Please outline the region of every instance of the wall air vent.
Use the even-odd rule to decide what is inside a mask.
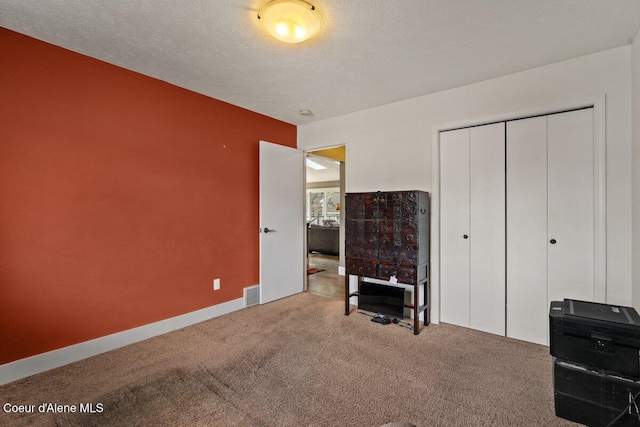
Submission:
[[[259,304],[260,296],[260,286],[256,284],[256,286],[244,288],[244,296],[245,308],[250,306]]]

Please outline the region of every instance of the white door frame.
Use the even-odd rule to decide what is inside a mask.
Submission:
[[[606,96],[603,94],[598,96],[583,98],[536,108],[493,116],[481,117],[436,125],[432,126],[432,174],[431,215],[431,274],[431,317],[433,323],[439,323],[440,319],[440,132],[460,128],[541,115],[545,115],[568,110],[589,107],[594,107],[594,221],[595,225],[594,236],[594,301],[605,303],[607,298],[606,220]]]

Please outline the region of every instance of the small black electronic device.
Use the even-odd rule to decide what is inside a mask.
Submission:
[[[390,324],[392,321],[388,317],[384,316],[375,316],[371,318],[371,321],[385,325]]]

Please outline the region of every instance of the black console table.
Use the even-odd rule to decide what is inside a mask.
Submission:
[[[412,295],[413,304],[404,304],[405,308],[414,309],[413,328],[414,335],[418,335],[420,330],[419,314],[424,312],[424,326],[428,326],[430,322],[429,315],[429,291],[428,280],[426,279],[422,282],[413,284],[413,297]],[[349,301],[351,297],[359,297],[360,286],[364,277],[360,276],[357,276],[358,290],[350,293],[349,279],[351,275],[347,274],[345,277],[345,315],[349,315],[351,311],[350,303]],[[422,304],[419,304],[419,286],[424,285]]]

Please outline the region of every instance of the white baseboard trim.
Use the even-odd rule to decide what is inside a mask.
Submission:
[[[0,366],[0,386],[26,377],[59,367],[112,350],[204,321],[244,308],[244,302],[243,297],[203,309],[117,333],[54,350],[15,361]]]
[[[338,269],[338,275],[343,276],[347,275],[346,274],[346,270],[344,266],[339,266]]]

